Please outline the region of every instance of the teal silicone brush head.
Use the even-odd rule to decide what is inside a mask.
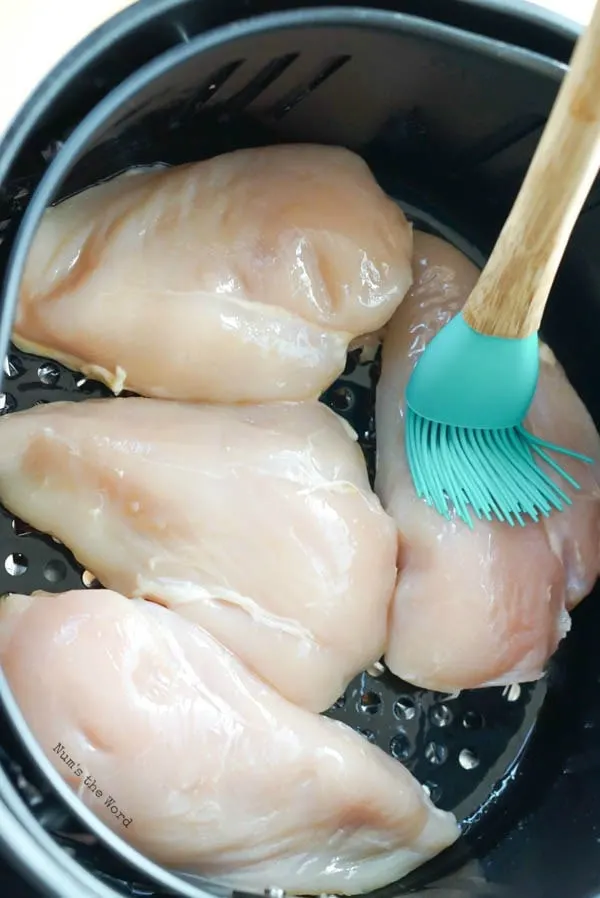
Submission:
[[[462,314],[458,314],[436,334],[420,357],[407,386],[406,397],[409,408],[424,418],[439,423],[462,427],[484,429],[513,427],[524,420],[536,390],[539,373],[539,341],[537,333],[522,339],[508,339],[482,334],[469,326]]]
[[[572,500],[539,463],[544,462],[551,472],[575,490],[580,486],[548,453],[556,453],[590,463],[591,459],[574,451],[540,440],[525,429],[523,422],[535,393],[539,369],[539,340],[536,334],[518,340],[485,335],[473,330],[459,313],[434,337],[418,362],[407,387],[405,439],[408,463],[417,494],[446,518],[450,518],[452,511],[473,528],[473,516],[489,520],[496,518],[511,525],[524,525],[527,518],[536,521],[571,504]]]
[[[540,460],[575,490],[580,488],[576,480],[549,456],[550,451],[591,463],[591,458],[544,441],[527,432],[523,426],[494,429],[459,427],[433,422],[406,408],[406,449],[409,466],[417,494],[447,519],[451,518],[451,508],[472,529],[474,516],[490,520],[496,518],[513,526],[517,524],[524,526],[527,517],[535,521],[548,516],[554,508],[559,511],[572,504],[572,500],[539,465]]]

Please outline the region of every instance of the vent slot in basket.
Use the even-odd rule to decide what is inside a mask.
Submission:
[[[281,120],[307,97],[316,90],[350,61],[352,56],[345,54],[333,58],[325,62],[310,79],[290,91],[268,110],[266,117],[274,121]]]

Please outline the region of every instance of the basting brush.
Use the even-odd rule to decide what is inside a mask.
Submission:
[[[578,484],[553,456],[568,456],[590,464],[592,460],[571,449],[551,444],[532,435],[523,425],[536,390],[539,372],[539,329],[554,279],[574,227],[600,166],[600,1],[588,27],[579,40],[553,108],[517,198],[482,274],[464,307],[430,342],[416,365],[406,390],[406,452],[416,493],[448,519],[453,512],[473,527],[473,517],[502,520],[514,526],[563,509],[573,502],[563,487],[579,488]]]

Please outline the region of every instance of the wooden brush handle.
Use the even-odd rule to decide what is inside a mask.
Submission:
[[[462,313],[470,327],[483,334],[521,339],[539,330],[546,303],[559,265],[580,212],[600,167],[600,0],[598,0],[589,26],[580,38],[553,108],[516,201],[480,278]]]

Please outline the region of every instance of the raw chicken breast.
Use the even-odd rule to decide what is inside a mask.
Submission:
[[[528,422],[533,433],[591,456],[598,461],[593,467],[574,460],[561,461],[583,488],[568,511],[554,514],[544,522],[511,529],[507,524],[477,522],[473,533],[459,520],[446,521],[415,495],[404,452],[403,394],[414,363],[431,337],[461,308],[478,278],[478,271],[460,252],[433,236],[415,234],[414,287],[389,326],[384,343],[382,373],[377,396],[378,467],[376,490],[398,526],[400,541],[400,575],[392,610],[390,635],[386,659],[391,670],[401,678],[425,688],[449,692],[488,685],[534,680],[542,676],[546,662],[570,626],[567,611],[590,591],[600,571],[600,442],[593,423],[549,349],[543,345],[539,384]]]
[[[394,526],[370,488],[363,456],[355,435],[344,421],[319,402],[255,406],[201,406],[133,398],[52,404],[8,416],[0,421],[0,497],[7,508],[35,527],[63,541],[103,585],[131,597],[147,597],[171,607],[207,629],[288,698],[312,710],[323,711],[337,699],[351,678],[383,655],[389,606],[395,583],[397,538]]]
[[[433,807],[418,782],[400,765],[346,726],[297,708],[256,679],[229,652],[203,630],[163,608],[141,600],[129,601],[110,591],[78,591],[56,596],[10,596],[0,602],[0,658],[6,677],[28,723],[54,765],[90,808],[129,842],[155,860],[183,872],[200,872],[235,887],[259,890],[275,885],[297,893],[364,892],[393,882],[453,842],[459,834],[454,817]],[[39,670],[52,671],[40,689]]]
[[[412,231],[402,212],[380,189],[366,164],[349,150],[307,145],[290,145],[240,151],[200,163],[166,169],[131,172],[80,194],[47,211],[28,259],[14,330],[14,341],[19,348],[49,356],[106,383],[117,393],[125,388],[151,397],[197,401],[242,402],[315,398],[343,372],[351,338],[379,329],[399,305],[411,282]]]

